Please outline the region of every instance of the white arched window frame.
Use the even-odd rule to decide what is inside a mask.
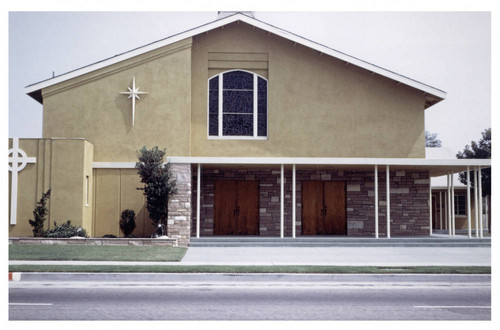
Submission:
[[[243,139],[266,140],[268,139],[268,80],[264,77],[253,72],[239,69],[230,70],[219,73],[209,78],[207,86],[208,93],[207,94],[207,135],[208,139]],[[223,129],[224,125],[224,115],[229,113],[223,113],[224,91],[228,89],[223,89],[224,83],[224,75],[231,72],[238,72],[236,71],[248,73],[253,75],[253,110],[252,114],[253,118],[253,135],[224,135]],[[217,134],[210,133],[210,92],[211,90],[210,83],[213,78],[218,78],[218,88],[217,90],[218,94],[217,115],[218,125]],[[258,97],[259,90],[258,86],[259,78],[265,82],[265,113],[260,113],[259,115],[258,108],[259,104]],[[259,134],[259,129],[258,120],[259,116],[265,116],[265,134]]]

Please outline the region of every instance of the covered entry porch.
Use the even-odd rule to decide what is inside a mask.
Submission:
[[[324,224],[318,225],[318,219],[323,219],[333,212],[340,219],[344,211],[344,219],[336,222],[344,221],[345,233],[326,233],[326,235],[342,235],[358,237],[389,238],[394,237],[432,235],[432,210],[430,177],[462,172],[469,168],[490,167],[490,160],[457,160],[346,158],[258,158],[172,157],[168,160],[173,163],[191,164],[192,178],[192,205],[191,234],[193,238],[236,235],[265,237],[294,238],[311,235],[324,236],[319,232],[308,232],[308,207],[314,203],[303,197],[316,194],[316,210],[312,213],[316,219],[311,228],[325,230]],[[338,205],[332,207],[329,200],[325,201],[331,183],[337,184],[334,201]],[[238,219],[239,223],[232,229],[228,218]],[[249,200],[250,206],[240,202]],[[334,222],[325,226],[338,225]],[[227,192],[221,195],[221,189]],[[219,210],[224,216],[220,217]]]

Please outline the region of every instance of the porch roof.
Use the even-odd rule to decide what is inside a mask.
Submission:
[[[436,177],[450,173],[456,173],[466,171],[468,166],[473,167],[477,166],[486,167],[491,167],[491,159],[436,159],[414,158],[340,158],[306,157],[168,157],[167,161],[174,164],[199,164],[211,166],[222,166],[226,165],[233,166],[263,166],[296,165],[298,169],[306,167],[324,167],[341,169],[372,170],[375,165],[382,166],[389,165],[392,170],[422,170],[429,171],[431,177]],[[135,168],[135,162],[93,162],[93,168]]]

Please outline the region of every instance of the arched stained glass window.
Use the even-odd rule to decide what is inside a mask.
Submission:
[[[267,80],[257,74],[240,70],[235,70],[221,73],[209,79],[208,112],[208,135],[212,137],[251,137],[258,138],[267,137]]]

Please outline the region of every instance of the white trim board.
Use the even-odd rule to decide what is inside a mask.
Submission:
[[[29,85],[25,89],[25,94],[30,94],[45,88],[94,71],[131,58],[176,42],[223,26],[237,21],[241,21],[261,29],[292,41],[315,50],[319,52],[339,59],[409,86],[410,86],[441,99],[446,99],[446,92],[402,75],[338,51],[269,24],[237,12],[236,14],[208,23],[184,32],[166,38],[115,56],[60,75],[53,78]]]
[[[361,165],[372,166],[376,165],[403,166],[446,166],[455,167],[472,166],[491,167],[491,159],[441,159],[407,158],[337,158],[281,157],[167,157],[167,162],[179,164],[213,164],[226,165],[237,164],[250,165],[254,164],[261,165],[324,165]],[[93,162],[93,168],[135,168],[135,162]]]
[[[436,159],[414,158],[331,158],[309,157],[168,157],[167,160],[172,163],[186,163],[217,164],[250,164],[279,165],[281,164],[290,165],[294,164],[299,165],[379,165],[402,166],[480,166],[488,167],[491,166],[491,159]]]

